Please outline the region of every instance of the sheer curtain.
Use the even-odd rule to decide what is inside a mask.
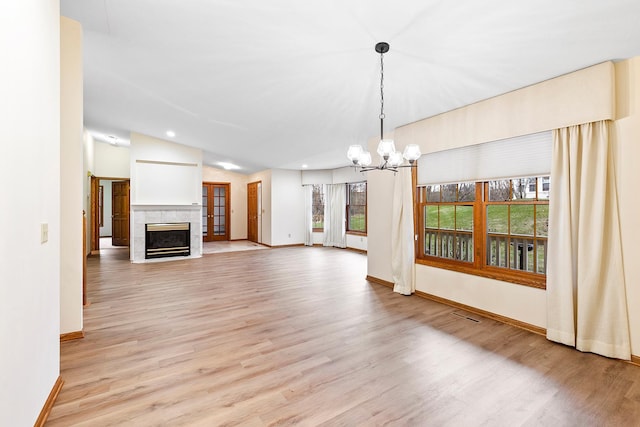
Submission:
[[[346,231],[345,227],[346,207],[346,184],[326,184],[325,189],[324,231],[323,240],[323,246],[330,246],[346,248]]]
[[[307,246],[313,246],[313,199],[313,185],[304,185],[304,200],[305,222],[304,244]]]
[[[405,295],[410,295],[415,292],[415,278],[414,239],[412,174],[410,168],[401,168],[394,182],[394,191],[392,204],[391,257],[392,277],[394,284],[393,291]]]
[[[605,120],[556,130],[554,134],[549,221],[550,230],[547,281],[547,338],[585,351],[622,359],[630,359],[630,338],[623,268],[617,197],[611,147],[609,143],[609,124]]]

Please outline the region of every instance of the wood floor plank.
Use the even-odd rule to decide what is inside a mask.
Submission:
[[[541,336],[479,316],[466,316],[458,310],[432,301],[395,294],[388,288],[366,282],[366,256],[354,252],[322,247],[293,247],[254,251],[217,253],[197,259],[131,265],[126,250],[110,249],[88,260],[88,294],[91,304],[85,308],[84,339],[61,343],[61,376],[66,382],[51,412],[47,426],[233,426],[320,425],[327,426],[384,425],[415,426],[466,425],[511,426],[614,425],[640,425],[640,368],[549,342]]]

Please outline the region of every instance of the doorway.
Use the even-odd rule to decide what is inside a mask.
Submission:
[[[202,188],[202,234],[204,242],[219,241],[225,241],[230,239],[230,183],[210,183],[204,182]]]
[[[261,243],[261,216],[262,212],[261,201],[261,181],[248,183],[247,189],[248,199],[247,209],[248,215],[248,240],[257,243]]]
[[[98,254],[100,249],[100,238],[106,236],[111,238],[113,246],[129,246],[130,203],[130,183],[129,179],[107,178],[99,178],[91,175],[90,189],[91,193],[91,204],[89,221],[90,227],[90,246],[92,254]]]

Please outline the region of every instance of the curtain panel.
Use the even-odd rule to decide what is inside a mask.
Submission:
[[[323,246],[332,246],[342,248],[346,248],[346,228],[345,224],[346,214],[346,184],[329,184],[325,186],[324,232],[323,237]]]
[[[397,174],[394,184],[394,192],[392,202],[391,255],[392,278],[394,284],[393,291],[405,295],[410,295],[415,292],[415,249],[413,216],[414,212],[412,176],[411,169],[402,167]]]
[[[612,150],[609,141],[609,121],[600,121],[554,130],[551,179],[551,193],[549,211],[549,242],[547,284],[547,338],[586,351],[621,359],[630,359],[631,351],[618,210],[618,206]]]
[[[313,199],[313,185],[303,185],[304,195],[304,203],[305,221],[304,244],[307,246],[313,246]]]

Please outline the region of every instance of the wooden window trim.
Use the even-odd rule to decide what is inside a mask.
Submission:
[[[452,259],[437,257],[424,254],[424,231],[425,227],[424,220],[424,209],[426,205],[426,188],[414,186],[414,219],[416,239],[416,256],[415,262],[419,264],[502,281],[546,290],[546,275],[533,272],[527,272],[494,266],[486,265],[486,245],[487,235],[486,231],[485,210],[488,205],[500,205],[525,204],[548,205],[548,201],[530,200],[499,202],[488,202],[483,196],[483,192],[488,195],[488,182],[476,182],[476,200],[472,202],[445,202],[440,205],[473,205],[474,237],[474,262],[468,262]],[[424,190],[424,194],[419,193]]]
[[[368,208],[368,186],[366,181],[362,181],[364,182],[346,183],[346,193],[345,216],[345,230],[346,234],[349,234],[361,236],[367,236]],[[354,205],[357,206],[364,206],[364,231],[358,230],[349,230],[349,218],[350,196],[350,186],[353,184],[365,184],[365,190],[364,192],[365,196],[365,201],[364,205]]]

